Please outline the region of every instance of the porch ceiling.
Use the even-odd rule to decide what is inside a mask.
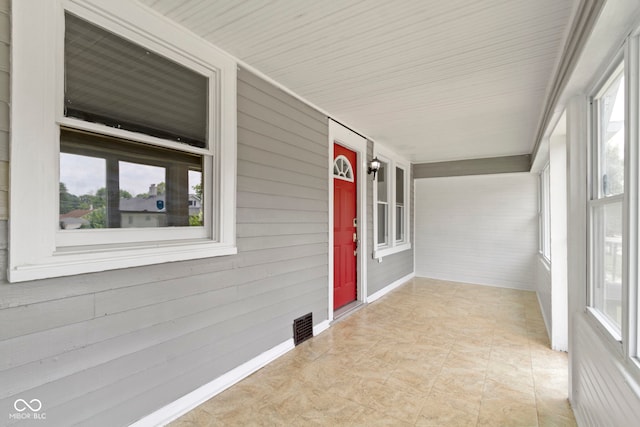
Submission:
[[[258,70],[329,113],[337,119],[416,162],[427,162],[525,154],[531,153],[537,129],[578,0],[367,0],[363,1],[325,0],[138,0]]]

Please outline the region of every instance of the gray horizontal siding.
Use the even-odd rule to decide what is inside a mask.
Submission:
[[[414,264],[413,245],[411,249],[384,257],[380,264],[372,255],[374,251],[375,243],[373,237],[373,180],[369,179],[367,185],[367,206],[367,234],[369,237],[367,247],[369,259],[367,265],[367,294],[371,295],[381,290],[390,284],[414,272]],[[413,244],[414,215],[414,198],[413,169],[412,167],[410,179],[410,221],[411,241]],[[367,162],[373,158],[373,142],[367,140]]]
[[[41,399],[51,425],[125,425],[157,409],[292,337],[292,319],[312,311],[315,325],[327,319],[328,195],[327,179],[328,133],[326,117],[246,71],[238,70],[238,112],[237,255],[120,270],[0,286],[0,412],[7,415],[17,397]],[[6,248],[6,221],[0,223],[0,250]],[[8,181],[3,181],[0,147],[0,193]],[[0,86],[3,61],[0,47]]]
[[[10,101],[10,21],[10,0],[0,0],[0,282],[6,279],[7,255],[7,245],[8,239],[7,226],[9,202],[9,157]],[[0,320],[0,335],[7,324]],[[2,303],[0,298],[0,308]]]
[[[424,178],[477,175],[504,173],[526,172],[530,171],[531,155],[522,155],[488,158],[429,163],[414,164],[414,179]]]

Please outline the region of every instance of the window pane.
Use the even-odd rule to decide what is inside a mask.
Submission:
[[[388,202],[388,193],[387,189],[388,185],[388,181],[387,172],[388,168],[386,163],[382,162],[376,176],[377,184],[377,200],[381,202]]]
[[[60,228],[64,230],[83,228],[106,228],[106,221],[104,216],[94,215],[94,211],[102,209],[106,204],[106,163],[105,159],[75,154],[60,153],[59,212]]]
[[[404,204],[404,170],[400,168],[396,167],[396,203],[399,204]]]
[[[206,147],[207,135],[208,78],[135,44],[67,13],[65,24],[65,93],[64,104],[66,116],[172,140],[199,147]]]
[[[202,212],[202,156],[188,154],[102,136],[63,131],[61,139],[60,172],[60,228],[64,230],[79,228],[135,228],[203,225]]]
[[[623,255],[622,240],[622,202],[617,202],[593,208],[593,223],[592,240],[593,254],[592,271],[593,279],[592,292],[592,306],[601,312],[620,330],[622,311],[621,301],[622,291],[622,259]]]
[[[541,221],[542,253],[549,261],[551,249],[550,244],[551,237],[550,222],[550,168],[548,164],[543,171],[541,178],[542,185],[541,186]]]
[[[600,186],[601,195],[606,196],[622,194],[624,190],[624,100],[624,79],[622,73],[607,89],[603,96],[598,100],[599,112],[599,154],[601,179]]]
[[[388,204],[378,203],[377,206],[377,245],[383,245],[387,243],[388,227],[388,214],[387,216],[388,208]]]
[[[203,189],[202,180],[202,172],[195,170],[189,170],[188,174],[189,184],[189,225],[194,226],[200,226],[204,225],[203,216],[203,208],[202,204],[203,198],[202,187]]]
[[[404,206],[400,205],[396,205],[396,218],[395,241],[404,241]]]
[[[120,222],[122,228],[145,227],[167,227],[166,202],[166,168],[130,162],[119,161],[119,177],[120,195],[119,200]]]

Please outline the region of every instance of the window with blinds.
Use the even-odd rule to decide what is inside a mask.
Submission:
[[[10,192],[24,202],[10,204],[9,234],[20,238],[8,239],[11,253],[6,272],[10,282],[17,282],[236,254],[237,106],[237,61],[193,34],[169,25],[164,18],[133,1],[111,1],[95,2],[56,0],[13,1],[12,6],[12,130]]]
[[[65,17],[64,88],[64,112],[66,116],[179,142],[201,148],[207,148],[207,125],[208,83],[207,77],[138,45],[67,13]]]
[[[175,145],[171,148],[67,128],[61,129],[60,150],[60,188],[59,200],[60,230],[107,228],[132,228],[202,226],[204,222],[202,199],[203,189],[204,153],[194,153],[191,147],[207,150],[208,78],[188,68],[68,13],[65,17],[64,88],[64,116],[88,122],[170,141]]]

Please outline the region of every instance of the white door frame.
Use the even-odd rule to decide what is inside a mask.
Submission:
[[[366,231],[367,227],[366,218],[366,211],[367,157],[367,140],[363,137],[333,120],[329,119],[329,207],[328,280],[328,320],[332,321],[334,317],[333,293],[334,287],[333,279],[334,271],[334,252],[333,248],[334,236],[334,186],[333,177],[334,143],[337,143],[356,152],[357,158],[357,231],[360,240],[358,248],[357,271],[357,301],[366,302],[367,288],[366,272],[367,248]]]

